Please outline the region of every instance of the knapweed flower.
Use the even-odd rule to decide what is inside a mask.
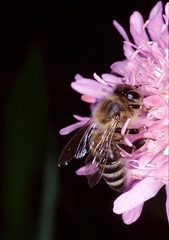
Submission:
[[[168,140],[168,99],[169,95],[168,84],[168,37],[169,3],[165,4],[164,14],[163,11],[162,2],[158,2],[151,11],[148,20],[144,22],[143,18],[139,12],[135,11],[130,18],[130,31],[134,41],[132,44],[129,39],[126,32],[120,24],[114,20],[113,23],[124,39],[123,49],[126,59],[122,61],[116,62],[111,65],[111,74],[102,74],[101,78],[94,72],[93,79],[85,78],[77,74],[75,77],[75,82],[71,83],[72,88],[81,94],[81,99],[86,102],[90,103],[91,113],[93,113],[98,102],[111,93],[119,83],[135,86],[139,86],[139,90],[144,97],[143,100],[144,111],[140,110],[136,121],[133,123],[132,128],[140,128],[144,130],[135,135],[125,135],[126,129],[130,119],[128,119],[121,131],[125,141],[130,146],[132,146],[132,142],[138,138],[153,139],[152,141],[146,141],[143,147],[136,151],[130,156],[121,151],[122,157],[126,159],[129,168],[130,188],[119,196],[114,202],[113,211],[118,214],[122,214],[123,221],[127,224],[135,222],[140,216],[145,201],[155,196],[161,188],[165,186],[166,190],[166,213],[169,220],[169,204],[168,173],[168,157],[169,153]],[[62,135],[67,134],[78,128],[83,126],[89,119],[89,117],[82,117],[74,115],[78,122],[65,128],[60,131]],[[77,175],[87,175],[91,173],[92,169],[86,166],[76,171]]]

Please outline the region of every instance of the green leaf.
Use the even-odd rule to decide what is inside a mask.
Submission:
[[[51,240],[55,239],[54,232],[55,227],[56,229],[56,224],[55,219],[57,210],[56,208],[58,203],[59,193],[59,180],[58,167],[56,164],[56,159],[58,158],[58,154],[56,148],[56,142],[54,134],[52,130],[53,129],[49,129],[47,136],[47,141],[45,158],[45,162],[43,176],[43,190],[39,211],[39,215],[37,228],[36,239],[39,240]]]
[[[47,99],[46,94],[41,51],[38,47],[34,47],[30,53],[26,64],[16,81],[11,97],[7,111],[6,124],[6,138],[4,154],[5,181],[4,186],[4,210],[6,225],[6,232],[4,236],[5,240],[12,239],[32,239],[33,230],[34,226],[31,225],[31,217],[30,195],[33,182],[33,178],[38,167],[42,156],[45,140],[47,112]]]

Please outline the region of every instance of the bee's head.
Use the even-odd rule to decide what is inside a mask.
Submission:
[[[134,103],[138,102],[142,100],[142,97],[140,93],[132,86],[124,84],[121,84],[117,86],[114,92],[118,94],[122,95],[129,101]]]

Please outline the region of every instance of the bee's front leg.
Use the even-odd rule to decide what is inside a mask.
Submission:
[[[148,127],[146,125],[146,127],[138,129],[139,128],[136,128],[126,129],[125,134],[137,134],[144,130],[147,130]],[[121,133],[122,128],[116,128],[115,131],[117,133]]]

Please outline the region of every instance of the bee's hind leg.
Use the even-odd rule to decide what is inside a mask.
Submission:
[[[130,155],[131,153],[132,155],[132,152],[137,150],[141,148],[146,142],[147,140],[151,140],[155,141],[155,139],[149,138],[140,138],[136,140],[132,143],[132,146],[130,146],[126,144],[125,145],[123,140],[123,142],[119,141],[116,141],[116,145],[122,150],[126,152],[126,153]]]

